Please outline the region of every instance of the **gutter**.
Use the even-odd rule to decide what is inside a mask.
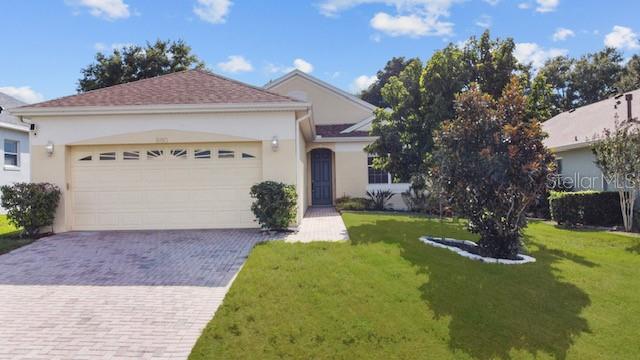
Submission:
[[[0,123],[0,128],[18,131],[27,133],[30,131],[28,127],[23,126],[9,123],[1,122]]]
[[[368,136],[364,137],[317,137],[312,141],[316,143],[317,143],[350,142],[369,142],[374,141],[379,138],[376,136]]]
[[[25,107],[15,108],[10,111],[12,115],[29,117],[34,116],[63,116],[86,115],[111,115],[134,114],[156,114],[189,113],[248,112],[281,111],[286,111],[307,110],[311,107],[310,103],[298,102],[287,102],[283,103],[243,103],[231,104],[227,103],[217,104],[189,104],[167,105],[147,105],[141,106],[137,105],[127,106],[77,106],[55,107]]]

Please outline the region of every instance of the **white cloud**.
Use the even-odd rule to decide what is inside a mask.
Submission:
[[[556,9],[559,5],[560,0],[536,0],[536,3],[539,5],[536,7],[536,11],[539,12],[543,13],[555,11]]]
[[[551,58],[564,55],[565,55],[569,52],[565,49],[552,48],[546,50],[537,44],[535,43],[517,43],[514,54],[518,61],[524,64],[528,64],[531,63],[534,69],[539,68],[544,65],[545,61]]]
[[[486,3],[492,6],[496,6],[501,1],[499,0],[482,0]]]
[[[310,73],[314,70],[314,66],[310,63],[305,60],[300,58],[296,58],[293,62],[293,66],[285,66],[277,65],[270,63],[266,64],[265,71],[270,74],[281,73],[287,73],[292,71],[296,69],[305,73]]]
[[[492,25],[492,20],[491,16],[487,15],[481,15],[475,22],[476,25],[482,28],[490,28]]]
[[[314,68],[312,64],[300,58],[298,58],[294,60],[293,64],[295,69],[297,69],[305,73],[310,73],[312,72]]]
[[[88,8],[89,12],[92,16],[103,18],[109,20],[114,20],[127,18],[131,16],[131,12],[129,10],[129,5],[122,0],[67,0],[66,2],[72,6],[77,7],[83,7]]]
[[[400,36],[419,37],[429,35],[450,35],[453,31],[453,23],[441,22],[429,18],[425,18],[415,15],[410,15],[406,16],[402,15],[393,16],[386,13],[380,12],[373,17],[370,22],[372,28],[394,37]]]
[[[228,61],[218,63],[217,66],[223,71],[228,73],[249,72],[253,71],[253,67],[251,63],[242,56],[238,55],[232,55],[228,57]]]
[[[44,100],[44,96],[41,94],[35,91],[28,86],[16,87],[8,86],[6,87],[0,87],[0,92],[15,98],[26,103],[33,103],[40,102]]]
[[[441,20],[450,16],[450,9],[453,4],[465,0],[324,0],[319,6],[320,12],[326,16],[335,17],[341,12],[363,4],[381,4],[395,8],[396,13],[380,12],[376,13],[370,21],[370,26],[379,31],[391,36],[407,36],[411,37],[434,36],[448,36],[453,34],[453,23]]]
[[[640,48],[640,45],[638,39],[638,34],[634,32],[631,28],[617,25],[613,27],[612,31],[605,36],[604,43],[606,46],[615,48],[620,49],[625,49],[632,50]]]
[[[375,75],[370,76],[364,75],[362,75],[358,77],[351,83],[350,89],[353,93],[357,94],[365,90],[377,80],[377,76]]]
[[[575,37],[575,33],[573,30],[565,28],[559,27],[555,32],[552,37],[553,41],[563,41],[571,37]]]
[[[215,24],[220,24],[226,22],[226,18],[229,13],[232,2],[231,0],[197,0],[198,4],[194,6],[193,11],[199,18],[205,21]]]
[[[522,2],[523,3],[519,3],[518,6],[519,9],[526,10],[531,8],[531,4],[530,3]]]

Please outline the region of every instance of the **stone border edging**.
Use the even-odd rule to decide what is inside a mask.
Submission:
[[[435,247],[447,249],[456,253],[459,255],[469,259],[487,263],[510,265],[517,265],[535,262],[537,260],[529,255],[517,254],[522,259],[520,260],[498,259],[498,258],[485,257],[471,253],[460,248],[443,244],[432,239],[442,239],[428,236],[423,236],[418,239],[424,243]],[[478,245],[470,241],[462,240],[458,240],[450,238],[443,238],[446,241],[463,244],[476,247]]]

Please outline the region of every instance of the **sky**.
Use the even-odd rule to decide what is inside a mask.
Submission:
[[[604,1],[586,0],[257,0],[2,0],[0,22],[3,34],[0,46],[0,91],[30,103],[75,93],[82,68],[92,63],[97,51],[110,52],[115,47],[152,42],[157,39],[184,40],[212,71],[255,85],[261,86],[295,68],[308,73],[352,93],[356,93],[375,81],[375,74],[393,56],[418,57],[424,60],[449,43],[462,43],[471,36],[478,36],[488,27],[494,37],[512,37],[517,44],[516,55],[519,60],[538,67],[549,57],[565,54],[573,56],[600,50],[606,45],[618,48],[627,58],[640,51],[638,14],[640,10],[640,0]]]

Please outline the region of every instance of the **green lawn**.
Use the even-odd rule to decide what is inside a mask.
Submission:
[[[256,246],[220,308],[193,349],[191,359],[244,359],[248,358],[339,359],[507,359],[640,359],[640,238],[597,231],[567,231],[542,223],[532,223],[526,231],[528,251],[539,260],[532,264],[513,266],[483,264],[463,258],[447,250],[428,247],[416,239],[425,233],[474,240],[461,223],[401,215],[348,213],[343,216],[352,239],[349,243],[290,244],[274,242]]]
[[[0,255],[8,252],[33,242],[33,239],[23,238],[19,238],[19,231],[15,227],[8,223],[6,215],[0,215]]]

